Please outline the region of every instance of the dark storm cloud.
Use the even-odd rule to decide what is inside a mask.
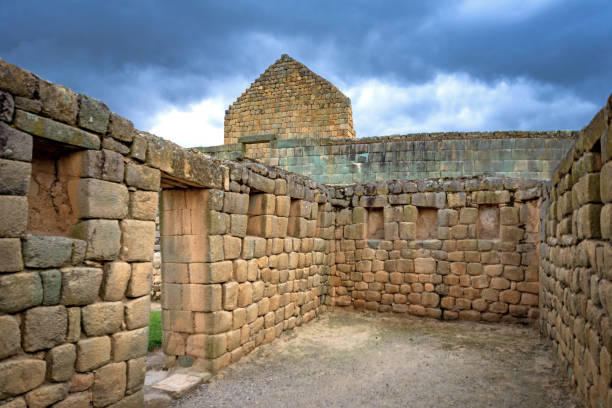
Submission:
[[[606,1],[549,1],[533,12],[523,12],[524,2],[514,7],[506,0],[500,12],[461,15],[461,1],[386,2],[382,1],[228,1],[94,1],[4,1],[0,13],[0,57],[28,69],[46,78],[103,100],[113,109],[135,120],[137,126],[146,127],[152,114],[165,104],[186,105],[206,96],[212,84],[236,76],[252,80],[285,51],[325,75],[351,82],[351,78],[388,77],[399,83],[413,84],[430,80],[442,72],[462,72],[487,83],[493,83],[501,78],[523,78],[544,83],[563,89],[599,106],[612,90],[612,55],[609,51],[612,29],[610,8]]]

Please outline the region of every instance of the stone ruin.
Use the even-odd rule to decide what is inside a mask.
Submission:
[[[110,111],[105,104],[0,60],[0,407],[140,407],[143,402],[152,273],[158,213],[162,268],[163,350],[167,367],[216,372],[263,345],[336,306],[408,314],[446,320],[537,323],[577,392],[589,407],[612,407],[611,371],[612,357],[612,98],[582,131],[453,133],[354,138],[350,100],[331,84],[288,56],[281,56],[226,112],[224,146],[188,150],[135,128],[130,121]]]

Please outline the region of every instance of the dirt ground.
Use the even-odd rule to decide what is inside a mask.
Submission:
[[[572,394],[555,364],[549,347],[541,340],[535,327],[464,322],[446,322],[402,316],[336,310],[326,314],[318,320],[285,335],[225,369],[208,384],[177,402],[175,406],[187,408],[206,407],[430,407],[488,407],[536,407],[567,408],[579,406],[571,398]]]

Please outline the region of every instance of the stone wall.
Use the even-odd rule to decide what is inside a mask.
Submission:
[[[612,361],[612,187],[612,98],[607,104],[581,132],[576,144],[567,155],[553,176],[549,197],[544,204],[548,209],[542,216],[543,230],[541,249],[542,263],[540,272],[541,286],[541,333],[551,340],[556,354],[564,367],[572,384],[589,407],[612,407],[611,373]]]
[[[451,178],[467,176],[488,175],[533,179],[550,180],[553,171],[574,143],[577,133],[572,131],[530,132],[505,132],[441,133],[350,139],[326,139],[300,138],[288,140],[274,140],[252,144],[228,144],[221,146],[198,148],[203,152],[224,159],[232,159],[245,157],[307,176],[316,181],[327,184],[348,184],[397,179]]]
[[[270,66],[229,108],[225,113],[224,132],[225,145],[238,143],[241,137],[246,137],[273,134],[279,139],[306,137],[346,138],[354,136],[351,104],[349,99],[330,83],[287,55],[283,56]]]
[[[335,267],[330,278],[330,292],[335,306],[353,306],[358,309],[405,313],[448,320],[456,319],[511,322],[538,319],[538,247],[539,201],[542,185],[538,182],[507,178],[486,178],[480,177],[448,180],[402,181],[368,183],[335,188],[332,204],[340,206],[336,216],[336,240]]]
[[[161,221],[163,288],[162,297],[164,348],[169,365],[202,367],[214,373],[262,344],[270,342],[283,332],[310,320],[325,309],[328,276],[332,259],[330,242],[320,236],[332,237],[332,207],[327,202],[327,189],[307,179],[293,176],[257,164],[228,163],[230,175],[229,189],[187,190],[163,190]],[[206,251],[193,251],[204,247]]]

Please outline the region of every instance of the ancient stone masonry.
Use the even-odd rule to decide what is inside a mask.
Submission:
[[[538,319],[538,243],[539,205],[542,185],[538,182],[507,178],[487,178],[482,177],[449,180],[397,181],[360,184],[335,188],[331,202],[339,207],[335,222],[336,262],[330,280],[330,294],[336,306],[352,306],[362,309],[414,314],[448,320],[456,319],[511,322]]]
[[[333,85],[287,55],[283,56],[273,64],[230,106],[225,115],[225,144],[247,143],[248,144],[266,140],[266,136],[273,136],[279,139],[287,139],[309,137],[340,138],[354,137],[351,106],[350,99],[345,96]]]
[[[577,141],[554,174],[549,194],[543,204],[542,220],[541,267],[540,273],[541,287],[540,305],[542,334],[551,339],[556,353],[567,371],[570,380],[589,407],[612,407],[611,373],[612,365],[612,139],[612,96],[606,105],[581,132]]]

